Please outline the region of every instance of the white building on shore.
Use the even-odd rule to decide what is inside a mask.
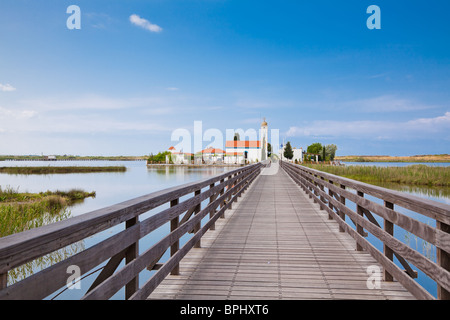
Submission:
[[[268,158],[268,125],[264,118],[264,120],[261,124],[260,135],[260,140],[241,140],[238,138],[234,140],[227,140],[225,146],[225,157],[224,162],[230,164],[240,163],[243,164],[247,162],[249,163],[253,163],[265,160]]]

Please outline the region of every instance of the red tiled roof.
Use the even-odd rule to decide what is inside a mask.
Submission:
[[[225,153],[225,151],[221,149],[215,148],[208,148],[203,150],[202,149],[202,153],[214,154],[218,154]]]
[[[260,141],[226,141],[226,148],[260,148]]]
[[[167,150],[174,150],[176,149],[172,146]]]

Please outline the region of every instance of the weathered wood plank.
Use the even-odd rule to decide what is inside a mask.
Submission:
[[[234,210],[229,210],[225,220],[220,219],[216,221],[216,230],[207,233],[202,239],[202,248],[191,250],[180,262],[180,276],[167,276],[150,295],[149,299],[335,299],[343,298],[368,299],[392,299],[401,298],[410,299],[415,298],[397,282],[382,283],[381,289],[371,290],[367,288],[367,266],[379,264],[366,252],[355,252],[354,241],[350,235],[339,231],[339,225],[328,219],[328,212],[318,210],[320,205],[314,205],[281,169],[275,176],[260,175],[251,186]],[[333,211],[326,205],[325,210]]]

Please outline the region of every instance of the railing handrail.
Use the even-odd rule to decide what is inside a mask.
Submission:
[[[9,270],[71,244],[110,228],[126,221],[126,229],[95,245],[63,261],[77,262],[84,266],[95,266],[99,260],[117,257],[121,261],[125,255],[125,251],[130,251],[130,247],[146,234],[148,234],[163,224],[175,219],[185,211],[187,217],[180,224],[180,229],[174,229],[167,241],[172,242],[177,240],[172,239],[172,233],[178,234],[196,222],[194,232],[201,216],[195,216],[200,210],[202,201],[210,198],[210,204],[201,213],[202,218],[220,205],[222,212],[231,207],[231,203],[236,200],[235,195],[242,192],[244,187],[257,176],[262,165],[258,163],[226,172],[212,177],[159,191],[59,222],[5,237],[0,239],[0,297],[9,297],[9,288],[5,283],[5,275]],[[169,202],[171,207],[149,217],[142,221],[138,220],[137,216]],[[17,288],[41,281],[35,274],[13,285]],[[180,198],[195,191],[195,195],[179,203]],[[87,262],[80,258],[83,254],[91,258],[93,262]],[[51,270],[61,268],[54,265],[40,272],[44,274],[47,269]],[[64,280],[59,272],[59,283]],[[47,291],[38,289],[40,295]],[[135,257],[139,256],[135,247]],[[226,205],[222,202],[226,198]],[[206,187],[210,188],[202,191]],[[191,215],[195,217],[190,219]],[[13,292],[17,293],[18,289]]]
[[[390,282],[394,277],[419,299],[432,299],[435,298],[417,283],[410,278],[418,277],[405,260],[408,260],[435,281],[438,286],[438,299],[450,299],[450,228],[448,223],[450,216],[450,206],[429,200],[425,200],[414,196],[330,174],[325,172],[294,164],[282,162],[282,167],[320,206],[321,210],[327,210],[330,219],[334,219],[338,222],[340,231],[349,233],[356,241],[356,250],[360,251],[366,249],[385,269],[385,278]],[[394,224],[436,246],[437,262],[435,263],[414,249],[394,238]],[[423,215],[436,219],[436,228],[394,210],[394,204],[419,213],[425,208],[431,212]],[[383,242],[383,254],[365,239],[365,229]],[[384,201],[384,206],[364,197],[365,193]],[[393,263],[394,254],[405,269],[406,273]],[[346,204],[347,199],[353,202],[356,206],[356,212],[350,209]],[[384,226],[379,225],[372,213],[384,219]],[[345,220],[346,215],[353,221],[355,228],[351,227]],[[350,192],[347,188],[355,189],[356,193]],[[328,194],[324,189],[328,188]]]
[[[300,165],[296,165],[302,168],[302,170],[310,172],[310,173],[319,175],[327,179],[347,186],[353,189],[358,190],[383,200],[396,204],[405,208],[413,207],[412,210],[416,212],[450,225],[450,205],[443,203],[423,198],[402,192],[381,187],[362,182],[329,173],[315,169]]]

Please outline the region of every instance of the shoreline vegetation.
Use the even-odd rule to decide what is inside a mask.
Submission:
[[[403,156],[386,156],[388,155],[368,156],[365,155],[361,156],[352,155],[346,156],[336,156],[335,160],[343,162],[411,162],[409,163],[424,162],[435,163],[450,162],[450,154],[441,154],[439,155],[425,155]]]
[[[29,175],[34,174],[57,174],[80,173],[87,173],[110,172],[124,172],[127,170],[125,166],[44,166],[32,167],[25,166],[21,167],[0,167],[0,173]]]
[[[54,159],[49,159],[48,157],[40,155],[0,155],[0,161],[140,161],[147,160],[148,156],[84,156],[62,155],[58,155],[54,156]]]
[[[347,166],[334,166],[319,164],[303,164],[305,166],[332,174],[367,183],[377,184],[378,183],[391,183],[411,185],[435,187],[450,187],[450,167],[437,167],[418,164],[402,167],[359,166],[357,165]]]
[[[20,193],[19,191],[9,187],[3,190],[0,186],[0,237],[2,237],[66,219],[71,215],[68,207],[89,197],[95,198],[96,192],[88,192],[78,189],[72,189],[68,191],[49,191],[37,193]]]

